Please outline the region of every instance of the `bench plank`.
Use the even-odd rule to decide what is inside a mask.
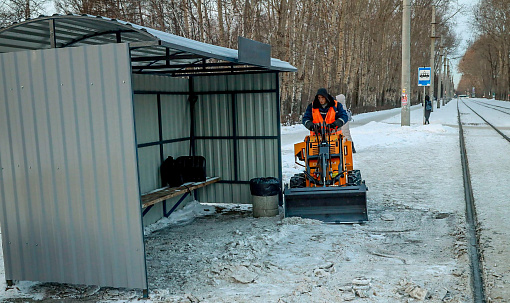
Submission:
[[[190,192],[196,189],[207,186],[208,185],[220,181],[220,177],[210,177],[205,179],[207,181],[197,182],[192,182],[186,183],[178,187],[167,187],[158,189],[154,191],[148,193],[142,194],[141,198],[142,204],[142,208],[146,208],[168,199],[184,194],[189,191]]]

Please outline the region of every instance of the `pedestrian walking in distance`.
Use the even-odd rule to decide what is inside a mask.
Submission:
[[[430,114],[432,110],[432,104],[428,95],[426,95],[425,98],[425,120],[424,124],[430,124],[429,120]]]

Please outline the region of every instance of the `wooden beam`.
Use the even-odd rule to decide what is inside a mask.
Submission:
[[[184,194],[189,191],[192,191],[199,188],[204,187],[210,184],[220,181],[220,177],[211,177],[206,179],[206,181],[200,182],[192,182],[186,183],[178,187],[167,187],[156,190],[142,195],[141,199],[142,203],[142,208],[146,208],[150,206],[171,198]]]

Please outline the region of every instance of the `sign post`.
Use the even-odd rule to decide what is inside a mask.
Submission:
[[[401,86],[402,90],[401,101],[401,126],[410,126],[410,112],[411,90],[411,55],[410,51],[411,45],[411,0],[403,0],[402,13],[402,71]]]
[[[423,86],[423,98],[424,122],[425,120],[425,110],[426,106],[425,101],[426,87],[431,85],[431,67],[419,67],[418,70],[418,86]]]

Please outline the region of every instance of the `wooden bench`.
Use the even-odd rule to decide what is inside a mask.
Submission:
[[[174,206],[167,214],[165,210],[165,216],[169,216],[185,198],[189,194],[194,190],[220,181],[220,177],[208,177],[205,181],[197,182],[189,182],[177,187],[166,187],[157,189],[148,193],[142,194],[141,199],[142,203],[143,215],[145,215],[154,205],[158,203],[177,196],[184,195]]]

